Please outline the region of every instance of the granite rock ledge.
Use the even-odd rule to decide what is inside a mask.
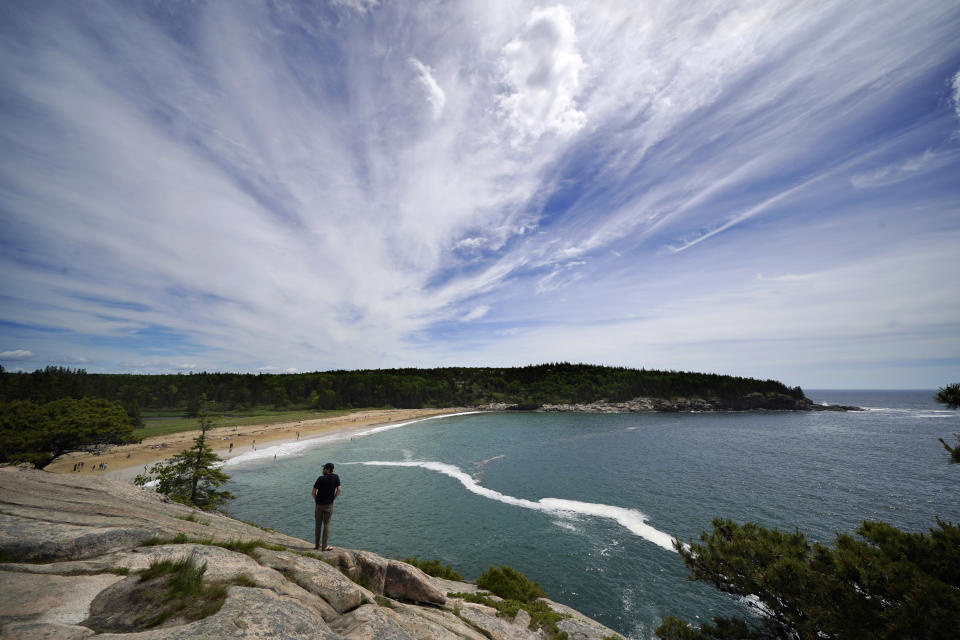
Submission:
[[[319,554],[306,541],[238,521],[219,513],[202,512],[168,500],[157,493],[107,478],[57,474],[12,466],[0,468],[0,594],[0,637],[10,640],[64,639],[165,640],[204,638],[260,639],[273,638],[316,640],[389,638],[395,640],[545,640],[544,632],[528,628],[529,619],[522,610],[514,620],[499,617],[493,608],[448,597],[448,593],[477,591],[474,584],[432,578],[413,566],[366,551],[338,548]],[[223,607],[209,616],[189,623],[173,618],[157,628],[107,632],[95,622],[105,616],[122,617],[122,594],[131,590],[139,572],[157,561],[178,560],[191,555],[208,566],[204,579],[229,584]],[[604,626],[563,605],[546,601],[551,608],[568,616],[557,625],[573,640],[597,640],[619,636]]]
[[[655,397],[639,397],[623,402],[610,402],[603,400],[587,403],[545,404],[519,404],[493,403],[476,407],[482,411],[525,411],[567,413],[656,413],[742,411],[863,411],[860,407],[844,405],[816,404],[806,398],[799,399],[783,394],[770,394],[752,393],[741,397],[727,400],[714,398],[688,397],[665,398]]]

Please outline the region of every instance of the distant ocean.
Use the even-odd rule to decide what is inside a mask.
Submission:
[[[331,544],[370,550],[388,557],[438,559],[473,579],[490,565],[509,564],[541,584],[552,599],[570,605],[630,638],[649,638],[662,616],[675,615],[694,622],[747,611],[744,604],[703,584],[686,581],[687,572],[669,543],[674,534],[694,540],[716,515],[788,530],[798,527],[811,539],[832,544],[836,532],[850,533],[865,519],[886,521],[910,531],[927,531],[938,517],[960,521],[960,466],[949,464],[938,437],[951,441],[960,429],[960,414],[932,401],[933,391],[806,391],[813,401],[866,407],[864,412],[705,413],[592,415],[588,414],[486,413],[426,420],[268,448],[231,460],[226,470],[233,476],[229,489],[238,497],[227,507],[233,515],[311,541],[313,520],[310,490],[323,462],[333,461],[345,487],[332,521]]]

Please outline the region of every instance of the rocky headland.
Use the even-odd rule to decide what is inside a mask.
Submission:
[[[493,403],[480,406],[477,410],[492,411],[519,411],[591,413],[639,413],[662,412],[705,412],[728,411],[863,411],[861,407],[842,405],[825,405],[817,404],[804,397],[800,399],[784,394],[762,393],[753,393],[731,399],[686,397],[667,398],[651,397],[640,397],[624,402],[609,402],[604,400],[588,403],[550,404],[519,404]]]
[[[527,640],[547,638],[545,630],[531,628],[531,616],[521,609],[514,618],[502,617],[495,608],[449,595],[477,592],[475,584],[432,578],[414,566],[366,551],[336,547],[320,554],[306,541],[233,519],[220,513],[196,511],[149,490],[101,477],[61,474],[4,466],[0,474],[0,637],[11,640],[63,639],[172,640],[200,638],[371,639],[404,640]],[[163,577],[147,580],[144,571],[185,561],[207,569],[201,573],[204,585],[220,588],[221,601],[197,619],[185,620],[186,613],[172,615],[159,624],[150,609],[162,605]],[[568,607],[543,599],[548,608],[564,616],[555,624],[573,640],[599,640],[619,635]]]

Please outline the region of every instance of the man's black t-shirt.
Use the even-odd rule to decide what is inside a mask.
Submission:
[[[317,491],[316,504],[332,504],[335,497],[336,488],[340,486],[340,481],[337,474],[329,474],[327,475],[321,475],[315,482],[314,487]]]

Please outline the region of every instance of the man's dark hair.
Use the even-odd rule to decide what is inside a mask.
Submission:
[[[323,467],[324,470],[328,470],[333,471],[334,467],[333,463],[327,462],[329,463],[324,464]]]

